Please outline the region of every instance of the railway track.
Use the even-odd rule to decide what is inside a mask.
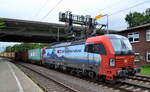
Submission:
[[[37,74],[36,77],[37,75],[40,76],[40,81],[42,77],[43,78],[44,78],[45,81],[42,82],[46,82],[44,83],[48,85],[44,87],[39,84],[37,84],[41,86],[39,87],[42,87],[44,91],[45,92],[79,92],[79,91],[73,88],[58,81],[53,78],[47,76],[35,70],[34,69],[23,64],[17,64],[21,67],[24,68],[25,71],[29,70],[29,72],[32,72],[33,74],[33,72]],[[29,77],[32,75],[28,75]]]
[[[97,85],[103,85],[103,87],[106,87],[118,90],[113,92],[150,92],[150,85],[142,85],[136,82],[130,81],[117,81],[117,83],[116,84],[112,86],[112,84],[104,83],[101,82],[97,83],[96,81]],[[94,81],[93,85],[95,83]]]
[[[126,91],[133,92],[150,92],[150,86],[143,85],[135,83],[124,81],[119,82],[121,83],[120,89],[121,88],[128,90]]]
[[[134,75],[136,76],[128,77],[128,79],[130,79],[137,80],[146,82],[150,82],[150,77],[146,76],[138,75]]]
[[[70,76],[72,75],[69,75],[65,74],[65,76],[65,77],[69,80],[68,81],[70,80],[72,79],[72,84],[77,82],[80,84],[77,84],[78,86],[79,87],[74,86],[74,87],[70,85],[69,87],[63,83],[58,82],[57,84],[60,85],[58,84],[62,85],[62,88],[64,87],[65,87],[65,91],[63,91],[64,92],[101,92],[99,91],[106,92],[150,92],[150,87],[149,85],[145,86],[147,85],[141,85],[137,83],[130,81],[118,81],[118,83],[112,86],[112,84],[110,84],[102,82],[98,82],[94,81],[84,78],[80,78],[72,76],[71,78],[68,77],[68,78],[66,76]],[[22,64],[24,68],[25,67],[39,74],[40,72],[44,72],[46,70],[39,70],[42,68],[38,68],[39,66],[28,64]],[[88,89],[86,91],[84,90],[79,90],[81,88],[78,87],[84,88],[84,87]],[[62,76],[63,78],[63,75],[55,75],[58,76]],[[56,91],[58,92],[62,92],[62,91]],[[44,75],[42,74],[42,76],[46,76]],[[46,79],[49,79],[49,77],[47,76],[48,78]],[[46,71],[49,73],[51,72]],[[67,80],[65,80],[66,82],[67,82]],[[51,69],[46,69],[49,70]],[[79,89],[77,90],[74,89]],[[46,72],[45,74],[47,74]],[[61,73],[63,74],[65,73],[63,73]],[[55,81],[57,81],[56,79]],[[71,87],[71,91],[70,89]],[[62,89],[60,89],[62,90],[64,89]],[[52,79],[53,81],[53,78]],[[73,81],[74,80],[76,81]],[[74,88],[75,87],[77,88]],[[106,89],[108,90],[105,90]],[[66,91],[67,90],[69,91]]]

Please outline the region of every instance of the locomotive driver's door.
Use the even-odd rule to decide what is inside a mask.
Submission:
[[[94,47],[93,49],[94,45],[95,44],[87,44],[86,47],[85,51],[87,52],[87,56],[88,64],[88,68],[93,69],[95,64],[94,57]]]
[[[106,51],[104,45],[100,43],[96,44],[90,44],[86,45],[86,49],[88,62],[89,63],[88,67],[91,69],[97,68],[94,66],[99,66],[97,65],[101,62],[102,58],[101,60],[101,55],[106,55]]]

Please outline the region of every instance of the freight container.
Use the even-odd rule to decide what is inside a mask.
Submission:
[[[28,61],[28,51],[22,51],[24,52],[19,52],[15,53],[15,58],[17,61],[21,61],[26,62]]]
[[[27,62],[28,60],[28,51],[24,51],[20,53],[20,57],[22,61]]]
[[[1,57],[4,57],[4,53],[1,53]]]
[[[4,57],[7,57],[9,55],[6,53],[4,53]]]
[[[1,58],[3,55],[1,52],[0,54]]]
[[[29,60],[34,63],[41,63],[42,59],[42,49],[38,49],[40,48],[36,49],[28,50],[28,60]]]
[[[9,52],[8,55],[8,57],[14,59],[15,57],[15,52]]]
[[[12,58],[15,58],[15,52],[12,52],[11,55]]]
[[[6,57],[10,58],[10,52],[8,52]]]
[[[16,61],[21,60],[21,52],[16,52],[15,55],[15,60],[18,60]]]

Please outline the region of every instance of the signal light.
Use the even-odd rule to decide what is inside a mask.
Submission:
[[[105,15],[100,14],[96,16],[95,15],[95,19],[98,19],[103,17]]]

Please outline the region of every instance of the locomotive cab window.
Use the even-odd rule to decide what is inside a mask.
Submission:
[[[103,44],[89,44],[85,46],[85,52],[94,53],[101,54],[102,55],[106,55],[106,51]]]

